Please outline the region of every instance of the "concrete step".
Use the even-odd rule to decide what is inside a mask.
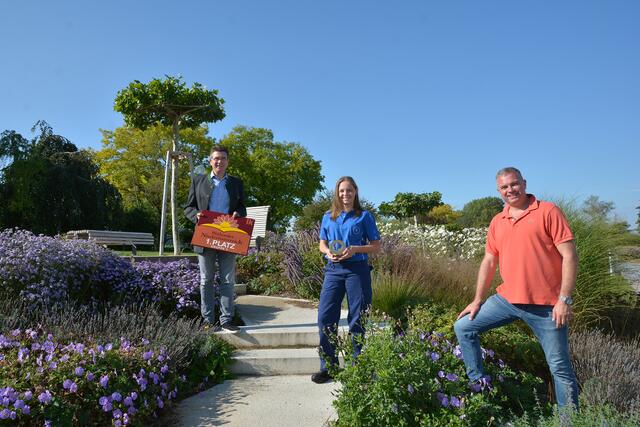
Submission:
[[[303,347],[317,347],[319,343],[319,334],[317,325],[314,323],[304,323],[300,324],[262,325],[252,325],[240,327],[240,332],[232,334],[221,332],[219,336],[237,348],[241,349],[250,348],[275,348],[290,347],[294,348]],[[339,325],[339,331],[340,335],[346,335],[348,332],[348,326],[345,319],[342,319]]]
[[[230,368],[231,372],[237,375],[262,375],[266,376],[281,375],[288,375],[311,374],[319,370],[319,356],[316,348],[288,348],[284,349],[262,349],[240,350],[234,353],[234,362]]]

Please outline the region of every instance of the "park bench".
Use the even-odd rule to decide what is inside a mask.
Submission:
[[[108,230],[78,230],[66,232],[66,237],[69,239],[74,239],[89,240],[101,245],[108,246],[124,245],[131,246],[132,255],[136,255],[138,245],[154,245],[154,238],[151,233],[139,232],[107,231]]]
[[[267,221],[268,213],[270,205],[263,206],[247,207],[247,217],[255,220],[254,226],[252,234],[250,243],[250,247],[253,247],[259,250],[260,249],[261,241],[265,238],[266,234]]]

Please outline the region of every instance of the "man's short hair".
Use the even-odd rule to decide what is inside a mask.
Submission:
[[[519,180],[520,181],[524,181],[524,179],[521,173],[517,168],[513,167],[506,167],[499,170],[496,175],[496,179],[501,176],[503,176],[509,174],[515,174]]]
[[[215,152],[224,152],[229,158],[229,153],[227,148],[225,146],[218,144],[214,144],[216,145],[213,145],[210,151],[210,156]]]

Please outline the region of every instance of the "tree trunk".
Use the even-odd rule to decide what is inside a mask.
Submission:
[[[177,212],[177,201],[178,169],[178,157],[174,154],[171,159],[171,207],[172,227],[172,231],[174,255],[179,255],[180,247]],[[179,134],[179,120],[177,117],[173,123],[173,143],[172,150],[177,153]]]

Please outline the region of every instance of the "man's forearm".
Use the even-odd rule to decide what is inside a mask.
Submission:
[[[474,301],[483,301],[489,289],[494,276],[497,263],[494,257],[485,255],[485,257],[482,262],[479,269],[477,279],[475,296]]]
[[[578,263],[578,258],[575,245],[572,241],[558,245],[557,248],[562,257],[562,265],[561,270],[562,276],[560,294],[562,296],[571,296],[575,289]]]

